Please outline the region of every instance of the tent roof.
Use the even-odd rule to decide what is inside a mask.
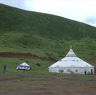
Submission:
[[[66,56],[67,57],[76,57],[76,54],[72,51],[74,50],[70,49]]]
[[[23,63],[21,63],[20,66],[30,66],[25,62]]]
[[[84,61],[76,56],[76,54],[72,51],[74,50],[70,49],[66,56],[62,59],[58,61],[49,67],[49,68],[52,67],[93,67],[93,66]]]

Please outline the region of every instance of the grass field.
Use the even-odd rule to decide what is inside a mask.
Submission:
[[[48,66],[49,66],[54,62],[50,61],[43,60],[37,59],[29,59],[15,58],[0,58],[0,72],[3,72],[3,67],[5,63],[7,67],[7,71],[9,72],[13,72],[17,71],[16,68],[18,65],[26,61],[32,68],[32,71],[35,72],[48,72]]]

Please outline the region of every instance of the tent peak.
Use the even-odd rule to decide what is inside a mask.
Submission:
[[[73,50],[72,48],[72,46],[66,56],[67,57],[76,57],[76,55]]]

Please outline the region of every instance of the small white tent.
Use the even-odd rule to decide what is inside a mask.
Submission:
[[[21,64],[16,67],[16,69],[21,70],[30,70],[31,68],[31,66],[29,65],[25,62]]]
[[[60,73],[58,72],[73,74],[71,73],[78,74],[94,74],[94,66],[91,65],[81,59],[77,57],[75,53],[74,53],[72,49],[70,49],[66,56],[62,59],[53,64],[49,67],[49,72],[55,72]]]

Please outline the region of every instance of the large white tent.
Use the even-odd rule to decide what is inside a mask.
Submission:
[[[30,64],[29,66],[25,61],[24,63],[22,63],[16,67],[16,69],[21,70],[30,70],[31,68]]]
[[[88,63],[84,61],[78,57],[76,55],[73,51],[74,50],[70,49],[66,56],[62,59],[58,61],[50,66],[49,67],[49,72],[55,72],[59,73],[59,72],[71,74],[94,74],[94,66],[93,66]]]

